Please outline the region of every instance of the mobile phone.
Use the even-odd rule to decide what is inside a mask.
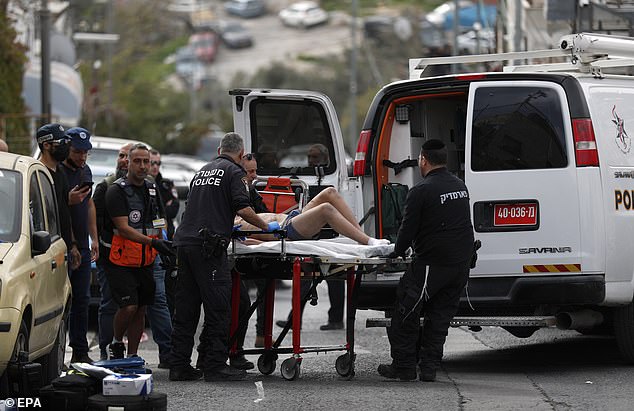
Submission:
[[[91,181],[85,181],[80,184],[79,189],[82,190],[87,187],[91,188],[94,183]]]

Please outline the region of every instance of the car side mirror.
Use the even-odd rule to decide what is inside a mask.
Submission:
[[[43,254],[50,248],[51,244],[51,238],[50,234],[46,231],[35,231],[32,236],[32,255],[39,255]]]

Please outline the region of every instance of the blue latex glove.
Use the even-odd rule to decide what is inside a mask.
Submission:
[[[280,230],[280,226],[278,222],[277,221],[273,221],[268,223],[268,227],[266,231],[267,232],[275,231],[276,230]]]
[[[233,226],[233,231],[239,231],[242,225],[243,224],[238,224]],[[238,240],[243,242],[244,241],[246,240],[246,237],[238,237]]]

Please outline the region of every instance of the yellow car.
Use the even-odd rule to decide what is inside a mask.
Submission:
[[[43,384],[47,384],[52,378],[59,376],[63,363],[66,340],[66,325],[71,299],[71,287],[67,272],[66,246],[60,235],[58,212],[53,181],[46,167],[38,161],[30,157],[0,152],[0,398],[6,398],[10,382],[7,370],[9,362],[15,360],[19,351],[27,351],[29,360],[42,363]]]

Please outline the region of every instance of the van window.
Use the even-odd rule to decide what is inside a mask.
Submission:
[[[38,172],[43,192],[48,224],[48,231],[51,236],[51,241],[55,241],[60,235],[58,223],[57,204],[55,200],[55,194],[52,183],[44,173]]]
[[[568,165],[563,121],[560,99],[554,89],[543,87],[484,87],[476,90],[475,95],[473,116],[471,165],[472,171],[487,171],[533,169],[564,168]]]
[[[326,175],[335,173],[336,167],[332,138],[326,116],[321,106],[315,102],[301,101],[294,102],[269,100],[255,100],[251,106],[251,122],[252,150],[258,162],[258,174],[269,175],[315,175],[315,166],[322,166]]]

